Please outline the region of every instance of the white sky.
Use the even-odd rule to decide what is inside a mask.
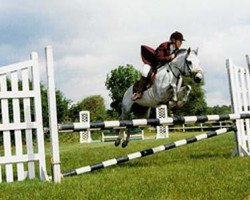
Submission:
[[[170,34],[177,30],[182,32],[186,40],[182,47],[199,48],[199,58],[205,73],[205,86],[207,101],[210,106],[226,104],[230,104],[228,84],[225,62],[225,58],[232,58],[237,65],[246,66],[245,59],[245,54],[250,53],[250,45],[249,41],[250,33],[250,0],[244,0],[202,0],[159,0],[155,1],[151,0],[73,0],[69,1],[49,0],[38,1],[30,0],[12,0],[8,1],[0,0],[0,66],[28,59],[30,51],[38,51],[40,58],[41,70],[44,74],[44,47],[51,44],[54,49],[56,87],[62,91],[66,97],[76,102],[90,95],[102,95],[105,99],[108,106],[110,102],[105,86],[106,74],[120,65],[132,64],[136,69],[141,70],[140,45],[145,44],[155,48],[162,42],[168,40]]]

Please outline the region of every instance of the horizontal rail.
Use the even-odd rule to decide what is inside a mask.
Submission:
[[[3,74],[12,72],[28,68],[32,66],[33,66],[34,61],[32,60],[26,60],[28,61],[19,62],[14,64],[3,66],[0,68],[0,74]]]
[[[37,122],[22,122],[18,123],[8,123],[0,124],[0,131],[18,130],[23,130],[36,129],[39,125],[39,123]]]
[[[236,114],[220,115],[216,115],[194,116],[187,116],[183,117],[183,116],[171,118],[170,117],[166,118],[156,119],[139,119],[129,120],[115,121],[93,122],[88,123],[86,122],[82,122],[67,124],[59,124],[58,127],[59,130],[68,130],[83,131],[83,130],[95,128],[95,129],[99,128],[100,130],[105,129],[113,129],[111,128],[117,129],[126,127],[127,128],[137,127],[154,126],[158,126],[163,125],[161,126],[173,125],[191,123],[201,123],[211,121],[225,121],[229,120],[246,119],[250,118],[250,113],[246,113],[242,114]]]
[[[35,97],[36,93],[35,95],[35,91],[29,90],[31,91],[10,91],[0,92],[0,99],[15,99],[26,98],[30,98]]]

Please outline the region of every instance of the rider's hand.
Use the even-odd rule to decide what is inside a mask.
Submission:
[[[173,60],[175,57],[175,55],[173,54],[170,55],[171,60]]]

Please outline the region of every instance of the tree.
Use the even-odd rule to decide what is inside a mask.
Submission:
[[[115,69],[110,72],[107,76],[105,84],[106,88],[110,91],[109,97],[110,96],[112,100],[112,102],[110,105],[113,110],[114,111],[120,114],[121,112],[121,105],[123,96],[127,89],[132,85],[139,79],[141,75],[139,71],[135,69],[132,65],[127,64],[126,66],[119,66]]]
[[[208,106],[207,113],[208,114],[217,114],[221,115],[226,114],[224,115],[232,113],[231,106],[223,105],[222,106],[216,105],[217,106],[209,107]]]
[[[67,99],[60,90],[56,90],[56,96],[57,114],[57,118],[59,123],[65,122],[68,120],[69,112],[69,107],[71,100]],[[43,123],[45,127],[48,127],[49,125],[49,118],[48,109],[47,92],[47,88],[43,87],[45,86],[41,84],[41,93],[42,105]]]
[[[205,100],[205,91],[202,87],[204,84],[204,82],[198,83],[200,84],[194,83],[194,81],[190,78],[183,77],[183,82],[186,86],[186,84],[191,85],[192,89],[189,95],[188,100],[184,105],[182,108],[176,108],[172,109],[173,114],[176,115],[186,116],[189,115],[201,115],[206,114],[207,108],[207,104]]]
[[[103,97],[102,97],[99,95],[92,95],[94,96],[90,96],[84,99],[71,107],[70,111],[71,115],[70,115],[74,122],[75,121],[79,121],[79,112],[82,111],[90,111],[90,115],[91,121],[102,121],[106,120],[106,110]]]

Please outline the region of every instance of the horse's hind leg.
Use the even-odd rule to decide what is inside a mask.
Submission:
[[[130,135],[132,131],[133,128],[129,128],[127,131],[127,135],[125,140],[123,141],[122,146],[124,148],[127,146],[130,140]],[[147,119],[148,118],[150,114],[151,108],[147,108],[147,109],[144,113],[140,115],[140,118],[144,118]]]
[[[123,129],[120,129],[118,135],[117,139],[115,141],[115,143],[114,143],[116,147],[120,145],[121,141],[122,141],[124,136],[123,131]],[[123,120],[128,118],[128,112],[126,112],[126,111],[123,107],[122,112],[122,113],[119,119],[119,120]],[[124,142],[128,140],[126,138],[123,143],[125,143],[121,146],[123,147],[127,146],[128,142],[126,142]],[[125,146],[123,145],[126,143],[127,143]]]
[[[129,95],[126,95],[126,98],[123,99],[122,112],[121,117],[120,115],[119,120],[123,120],[128,119],[130,111],[131,111],[131,108],[134,102],[132,101],[131,100]],[[115,146],[119,146],[119,143],[120,145],[122,138],[123,140],[124,133],[123,135],[123,130],[119,130],[119,134],[117,139],[115,141]],[[123,148],[124,147],[127,146],[129,138],[127,140],[127,138],[123,141],[124,145],[126,142],[126,145],[124,146],[123,144]]]
[[[115,141],[115,143],[114,143],[116,147],[120,145],[120,144],[123,139],[122,146],[124,148],[128,145],[130,136],[130,133],[128,129],[128,131],[126,135],[127,135],[125,139],[124,139],[123,135],[124,137],[123,131],[121,128],[119,131],[119,134]]]

